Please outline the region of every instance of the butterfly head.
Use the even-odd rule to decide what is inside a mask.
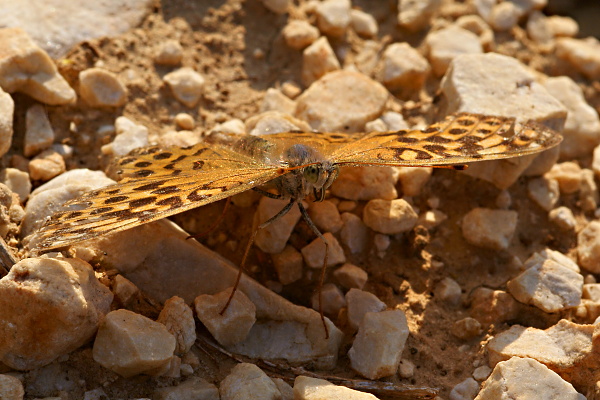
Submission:
[[[321,162],[313,164],[304,167],[302,173],[309,192],[311,188],[315,201],[324,201],[326,190],[330,187],[337,177],[339,170],[337,166],[332,164],[329,162]]]

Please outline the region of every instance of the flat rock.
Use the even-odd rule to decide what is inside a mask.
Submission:
[[[70,49],[79,43],[97,38],[117,36],[130,30],[138,25],[147,14],[151,12],[153,2],[147,0],[119,1],[92,3],[81,0],[77,0],[66,3],[60,0],[50,0],[36,5],[36,13],[28,12],[32,4],[25,2],[3,3],[3,12],[0,16],[0,26],[11,27],[19,27],[27,31],[34,41],[46,51],[55,59],[65,56]]]
[[[314,129],[324,131],[338,131],[355,132],[363,130],[366,123],[380,115],[383,111],[389,95],[387,90],[379,83],[358,72],[342,70],[329,73],[311,85],[297,100],[296,117],[305,120]]]
[[[358,332],[351,348],[348,353],[352,368],[365,377],[372,380],[378,379],[396,374],[398,369],[403,349],[409,334],[409,330],[404,313],[400,309],[387,311],[366,313],[358,328]]]
[[[58,72],[57,68],[47,53],[34,43],[24,30],[17,28],[5,28],[0,30],[0,49],[4,49],[0,53],[0,85],[7,93],[22,92],[45,104],[54,105],[61,105],[74,103],[76,99],[75,92]],[[2,15],[12,15],[4,13]]]
[[[334,195],[345,199],[356,200],[370,200],[375,199],[394,200],[398,195],[395,186],[399,176],[398,168],[388,167],[366,166],[362,167],[350,167],[342,168],[338,177],[331,186],[331,190]]]
[[[276,385],[258,366],[248,363],[240,363],[235,366],[227,377],[221,382],[219,391],[221,400],[243,400],[248,399],[250,392],[252,398],[268,400],[277,400],[281,399],[281,393]]]
[[[327,38],[326,37],[322,37],[315,40],[314,42],[304,49],[303,53],[302,72],[302,81],[305,86],[309,86],[330,72],[340,70],[341,66]]]
[[[245,340],[250,330],[256,321],[256,307],[244,293],[237,289],[230,303],[221,316],[221,314],[231,295],[232,289],[231,288],[213,295],[204,294],[197,297],[194,302],[197,317],[202,322],[217,341],[224,346],[228,347],[241,342]]]
[[[93,357],[96,362],[124,377],[129,377],[143,373],[152,374],[161,369],[171,361],[176,345],[175,337],[170,333],[164,325],[143,316],[124,309],[120,309],[108,313],[99,328],[93,345]]]
[[[513,357],[532,358],[545,365],[557,373],[564,379],[576,386],[581,385],[586,386],[595,379],[594,374],[600,365],[600,360],[597,355],[600,336],[594,333],[595,325],[580,325],[563,319],[553,326],[545,330],[514,325],[508,330],[497,335],[488,342],[487,349],[489,356],[489,365],[493,367],[500,362],[508,360]]]
[[[460,55],[467,54],[479,54],[484,52],[478,36],[467,30],[455,25],[429,33],[426,39],[426,43],[428,47],[428,57],[435,75],[440,76],[444,75],[448,69],[450,64],[453,59]]]
[[[196,340],[196,328],[192,309],[186,304],[182,298],[175,296],[166,301],[158,317],[157,322],[162,323],[175,338],[176,342],[175,354],[182,355],[188,352]]]
[[[470,54],[455,57],[441,83],[441,90],[448,102],[447,112],[470,112],[489,115],[516,117],[521,121],[534,120],[560,131],[564,124],[567,114],[566,108],[547,91],[544,86],[536,82],[536,76],[522,64],[513,58],[494,53]],[[557,160],[559,151],[557,147],[542,154],[520,157],[516,159],[478,162],[473,164],[464,173],[490,182],[500,189],[505,189],[512,185],[520,175],[530,168],[527,173],[540,175],[546,172]],[[538,164],[536,171],[531,171],[534,158]]]
[[[114,73],[100,68],[90,68],[80,72],[79,77],[79,93],[82,99],[89,105],[95,107],[119,107],[124,105],[127,100],[128,92],[126,87]]]
[[[108,288],[98,282],[90,265],[79,259],[28,258],[16,263],[5,277],[0,280],[0,347],[1,361],[12,368],[22,370],[37,368],[48,364],[57,358],[78,348],[90,340],[96,332],[99,323],[109,311],[113,296]],[[32,329],[32,327],[43,327],[43,329]]]
[[[475,400],[517,399],[522,400],[548,399],[585,400],[585,396],[577,392],[570,383],[564,380],[556,373],[541,363],[531,358],[514,357],[508,360],[498,363],[489,377],[484,383]]]
[[[342,386],[338,386],[325,380],[299,375],[295,380],[293,390],[295,400],[353,400],[375,400],[378,398],[371,394],[355,390]]]
[[[4,155],[10,148],[12,142],[13,130],[13,124],[14,102],[11,96],[0,88],[0,157]]]
[[[568,113],[562,133],[564,139],[560,146],[560,155],[562,159],[571,159],[587,155],[591,147],[596,147],[600,142],[600,119],[596,110],[587,103],[580,87],[570,78],[566,76],[559,77],[550,77],[544,83],[545,88],[567,108]]]
[[[548,313],[558,312],[579,305],[582,293],[583,276],[553,260],[546,260],[531,266],[518,276],[507,283],[508,290],[517,300],[523,303],[533,305]]]
[[[496,210],[484,208],[475,208],[465,215],[462,222],[462,233],[467,242],[476,246],[497,250],[506,250],[508,247],[517,227],[518,213],[512,210]]]

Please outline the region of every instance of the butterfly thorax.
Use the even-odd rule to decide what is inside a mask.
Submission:
[[[303,144],[294,144],[285,150],[280,160],[289,168],[288,172],[277,178],[272,182],[280,194],[287,197],[299,200],[306,198],[312,193],[316,201],[322,201],[325,195],[325,191],[329,188],[338,175],[338,167],[325,158],[313,147]]]

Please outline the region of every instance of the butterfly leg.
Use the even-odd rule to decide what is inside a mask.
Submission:
[[[279,200],[284,198],[284,196],[280,194],[275,194],[264,190],[257,187],[251,189],[266,197]]]
[[[221,311],[219,315],[223,315],[226,310],[231,302],[234,295],[240,282],[246,260],[250,249],[253,243],[258,232],[262,229],[266,227],[271,223],[279,219],[289,212],[294,204],[296,203],[296,199],[291,199],[289,203],[274,216],[270,218],[266,221],[259,225],[254,231],[247,245],[241,262],[239,267],[239,271],[232,291],[227,302]]]
[[[300,201],[298,202],[298,206],[301,213],[304,219],[307,223],[313,232],[324,242],[325,246],[325,253],[323,265],[321,271],[318,288],[318,295],[319,311],[325,332],[326,338],[327,340],[329,338],[329,334],[327,326],[325,321],[322,304],[322,289],[324,282],[328,258],[329,246],[327,241],[319,230],[314,224],[310,218],[305,208]]]

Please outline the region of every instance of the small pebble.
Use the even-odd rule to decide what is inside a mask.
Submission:
[[[183,299],[177,296],[174,296],[167,300],[157,319],[158,322],[166,326],[167,330],[175,337],[176,343],[175,354],[182,355],[188,352],[196,340],[196,328],[192,309],[185,303]]]
[[[182,59],[183,55],[183,48],[178,40],[166,40],[159,45],[157,52],[155,56],[154,60],[157,64],[170,66],[174,66],[179,65]]]
[[[283,94],[284,94],[291,99],[295,99],[302,91],[300,87],[295,83],[290,81],[285,81],[281,86],[281,90]]]
[[[26,126],[24,144],[24,154],[27,158],[35,155],[51,146],[55,139],[55,135],[47,115],[46,111],[42,105],[37,104],[29,108],[26,113],[26,119],[25,124]]]
[[[290,284],[302,278],[303,270],[303,258],[301,253],[292,246],[287,245],[282,252],[272,255],[273,263],[278,276],[279,282],[284,285]]]
[[[333,318],[337,317],[338,314],[341,309],[346,306],[346,299],[342,291],[334,284],[330,283],[325,283],[321,289],[322,308],[324,314]],[[317,290],[311,297],[311,307],[315,310],[320,311],[319,298],[319,294]]]
[[[325,256],[325,245],[322,239],[317,238],[300,250],[304,258],[305,263],[311,268],[322,268]],[[344,263],[346,259],[344,252],[338,241],[330,232],[326,232],[323,236],[329,245],[328,257],[326,266],[330,267],[335,265]]]
[[[582,170],[578,163],[569,161],[554,165],[550,171],[544,176],[554,179],[558,182],[561,193],[568,194],[577,192],[581,186],[583,177],[582,174]]]
[[[451,330],[452,334],[456,337],[463,340],[468,340],[476,337],[481,335],[483,329],[479,321],[471,317],[467,317],[459,320],[454,323]]]
[[[351,21],[351,25],[355,32],[361,36],[369,38],[377,35],[378,31],[378,27],[377,22],[373,16],[360,10],[356,9],[350,10]]]
[[[404,379],[409,379],[413,377],[414,376],[416,367],[414,363],[407,359],[402,359],[400,362],[399,366],[398,371],[399,376]]]
[[[345,298],[348,309],[348,314],[347,316],[349,325],[353,330],[357,330],[367,312],[379,312],[383,311],[387,308],[386,304],[373,294],[359,289],[351,288],[346,294]]]
[[[287,12],[292,4],[292,0],[262,0],[263,5],[268,9],[273,12],[277,14],[283,14]]]
[[[518,212],[511,210],[495,210],[483,208],[475,208],[465,215],[462,222],[462,232],[464,237],[470,244],[481,247],[497,250],[504,250],[508,248],[511,240],[516,229],[518,217]]]
[[[346,263],[339,268],[332,274],[342,287],[349,289],[355,288],[358,289],[362,289],[366,283],[368,279],[368,275],[366,271],[359,267],[349,263]]]
[[[328,200],[312,203],[308,211],[309,215],[311,219],[320,231],[325,232],[337,233],[342,228],[343,224],[339,211],[335,204]]]
[[[13,376],[5,374],[0,374],[0,398],[8,400],[23,400],[25,393],[23,383],[17,378]]]
[[[579,262],[580,265],[593,273],[600,273],[600,222],[596,221],[591,221],[577,234],[577,250]]]
[[[483,381],[488,378],[492,371],[492,369],[486,365],[483,365],[478,367],[474,370],[472,375],[474,379],[480,382]]]
[[[350,14],[351,4],[350,0],[324,0],[323,2],[319,3],[316,9],[318,27],[321,32],[329,36],[336,37],[341,37],[345,34],[346,30],[350,23],[351,19]]]
[[[95,107],[119,107],[124,105],[127,100],[128,92],[126,88],[116,75],[109,71],[99,68],[90,68],[79,73],[79,94],[88,105]]]
[[[154,393],[153,399],[158,400],[173,400],[196,399],[219,399],[219,389],[214,385],[199,377],[191,377],[175,386],[158,388]],[[143,399],[135,399],[138,400],[145,400]],[[180,366],[183,367],[185,363]]]
[[[248,363],[240,363],[233,367],[229,375],[222,380],[219,388],[220,400],[239,400],[246,399],[250,393],[252,398],[268,400],[277,400],[281,399],[281,394],[275,383],[256,365]]]
[[[163,77],[163,81],[168,84],[172,91],[175,98],[180,102],[186,106],[192,108],[199,102],[204,90],[205,81],[204,77],[189,67],[183,67],[167,74]]]
[[[14,168],[6,168],[1,170],[0,171],[0,182],[7,186],[10,190],[18,195],[21,202],[23,203],[29,196],[31,192],[32,186],[28,171],[27,173]]]
[[[292,20],[282,29],[282,34],[285,41],[288,46],[294,49],[299,50],[303,49],[315,42],[319,37],[319,30],[304,20]]]
[[[217,341],[224,346],[230,346],[242,342],[256,321],[256,307],[252,302],[241,290],[237,289],[226,311],[221,315],[222,310],[229,298],[233,287],[213,295],[204,294],[197,297],[194,301],[194,305],[198,319],[203,323]]]
[[[571,231],[575,230],[577,224],[574,216],[572,210],[564,206],[562,206],[557,208],[550,211],[548,215],[549,221],[551,222],[564,231]]]
[[[590,79],[600,79],[600,41],[592,36],[585,39],[561,38],[556,41],[555,49],[555,53],[557,57],[569,63],[573,68],[586,76]]]
[[[326,37],[321,37],[315,41],[303,51],[302,76],[302,81],[305,86],[309,86],[314,82],[328,73],[332,71],[340,70],[341,66]]]
[[[29,164],[29,174],[32,180],[47,181],[61,174],[66,171],[66,167],[64,159],[60,154],[53,150],[49,149],[44,151],[36,156]]]
[[[497,31],[507,31],[514,27],[517,23],[519,18],[523,15],[523,11],[514,3],[508,1],[499,3],[493,6],[488,19],[489,24]]]
[[[434,169],[430,167],[398,167],[398,178],[401,183],[404,196],[410,196],[412,197],[420,195],[422,190],[429,180]]]
[[[277,111],[291,115],[293,115],[296,107],[296,103],[291,99],[285,95],[279,90],[274,88],[268,88],[263,98],[260,110],[261,114],[268,111]]]
[[[455,386],[451,391],[449,395],[449,400],[473,400],[477,394],[479,390],[479,384],[474,378],[469,377]]]
[[[377,232],[387,234],[395,234],[410,231],[415,225],[418,219],[418,216],[413,207],[404,199],[386,200],[375,199],[368,202],[363,211],[363,220],[366,225]]]
[[[435,75],[440,76],[445,74],[452,60],[456,57],[463,54],[483,53],[483,49],[478,36],[467,30],[454,25],[428,34],[426,39],[426,43],[429,49],[428,57]]]
[[[436,298],[445,303],[455,306],[459,304],[461,300],[462,290],[459,284],[451,278],[447,277],[443,279],[436,285],[434,293]]]
[[[547,211],[552,210],[558,201],[560,196],[560,188],[557,180],[543,176],[542,177],[531,179],[527,185],[528,194],[529,198],[539,205],[543,209]]]
[[[369,234],[368,229],[359,217],[354,214],[347,212],[340,215],[343,222],[343,226],[340,231],[340,238],[343,245],[353,254],[361,253],[367,246]]]
[[[403,28],[413,32],[417,31],[424,28],[429,24],[432,17],[441,5],[441,1],[437,0],[408,1],[398,0],[398,24]]]
[[[194,129],[195,125],[195,122],[192,116],[186,113],[179,113],[175,116],[174,120],[175,124],[180,128],[186,130],[190,130]]]
[[[321,400],[330,399],[359,400],[377,400],[377,397],[369,393],[355,390],[342,386],[338,386],[325,380],[299,375],[295,378],[293,391],[294,395],[294,400]]]
[[[383,62],[382,81],[386,87],[392,90],[397,90],[402,89],[403,93],[412,93],[416,92],[422,88],[431,69],[428,61],[414,48],[407,43],[393,43],[387,47],[383,54]]]

